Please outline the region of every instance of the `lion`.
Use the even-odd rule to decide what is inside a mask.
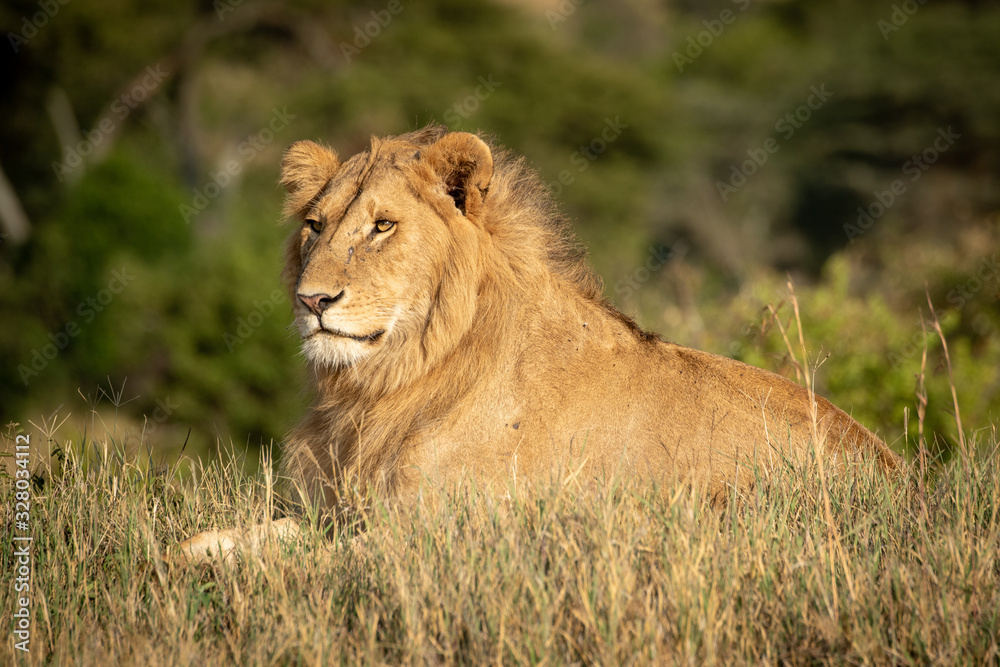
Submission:
[[[333,149],[307,140],[289,146],[281,163],[281,183],[287,192],[284,214],[296,224],[287,246],[284,276],[316,395],[312,405],[284,443],[282,474],[320,507],[337,508],[344,488],[364,489],[388,500],[412,497],[424,483],[444,485],[472,476],[485,488],[504,490],[509,480],[541,479],[569,466],[586,478],[605,479],[612,474],[655,480],[680,479],[700,487],[714,500],[724,501],[744,473],[821,452],[829,460],[868,459],[885,472],[899,471],[904,463],[879,438],[841,410],[792,381],[741,362],[674,344],[643,330],[604,298],[602,285],[542,183],[524,160],[483,137],[434,125],[400,136],[372,139],[370,148],[342,163]],[[194,560],[256,543],[268,535],[294,536],[298,524],[286,519],[243,533],[213,530],[183,543],[181,551]]]

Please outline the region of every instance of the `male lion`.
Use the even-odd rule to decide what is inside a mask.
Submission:
[[[613,474],[686,480],[722,501],[730,488],[779,462],[812,454],[812,443],[834,458],[872,457],[883,470],[897,470],[902,462],[882,441],[838,408],[781,376],[729,359],[672,344],[642,330],[603,298],[601,288],[544,187],[522,160],[474,135],[431,126],[407,135],[372,140],[370,149],[342,163],[331,149],[305,140],[292,145],[283,157],[281,182],[287,191],[285,214],[299,223],[288,244],[286,274],[305,355],[315,383],[316,399],[284,446],[284,474],[324,506],[333,508],[346,482],[392,499],[412,495],[425,480],[441,484],[469,475],[486,487],[505,488],[508,479],[541,478],[562,466],[595,478]],[[273,534],[294,534],[297,525],[286,519],[245,534],[232,531],[203,533],[182,545],[181,552],[195,559]]]

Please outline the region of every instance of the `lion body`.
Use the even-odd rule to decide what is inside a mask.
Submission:
[[[373,141],[371,149],[342,164],[330,149],[305,141],[291,146],[283,163],[283,183],[289,192],[285,212],[303,223],[289,241],[286,273],[316,390],[314,404],[285,443],[284,473],[324,503],[333,506],[344,483],[358,484],[391,498],[413,493],[425,481],[440,484],[468,478],[502,489],[513,480],[540,479],[563,473],[592,478],[622,474],[662,480],[674,477],[699,484],[714,497],[724,497],[730,487],[779,461],[811,455],[814,441],[827,456],[872,458],[885,470],[897,469],[901,461],[880,440],[842,411],[787,379],[736,361],[668,343],[641,330],[602,298],[600,285],[536,177],[522,161],[469,135],[431,127],[408,135]]]

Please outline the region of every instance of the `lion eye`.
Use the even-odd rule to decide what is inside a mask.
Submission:
[[[313,219],[308,219],[304,222],[309,225],[313,232],[318,234],[322,232],[323,226],[323,222],[319,220]]]
[[[375,223],[375,228],[377,232],[383,233],[389,231],[395,224],[395,222],[387,220],[377,220]]]

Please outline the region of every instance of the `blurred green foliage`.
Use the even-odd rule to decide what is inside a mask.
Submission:
[[[967,429],[985,427],[1000,406],[1000,274],[976,275],[998,255],[1000,154],[1000,6],[994,2],[909,3],[912,13],[893,15],[900,3],[769,1],[555,3],[549,2],[470,3],[448,0],[394,5],[384,2],[155,2],[72,0],[41,22],[38,2],[15,0],[0,8],[3,115],[0,125],[0,162],[33,226],[26,243],[0,242],[0,419],[22,421],[105,388],[127,387],[121,413],[164,454],[175,452],[191,427],[191,447],[199,452],[231,440],[252,445],[278,441],[303,410],[303,370],[280,278],[282,238],[277,170],[282,149],[297,138],[322,139],[346,155],[365,148],[370,135],[397,134],[436,119],[456,129],[487,132],[531,160],[571,216],[616,304],[665,337],[792,375],[782,339],[762,314],[764,305],[782,302],[786,271],[795,278],[809,349],[830,359],[816,373],[820,391],[902,448],[902,408],[911,408],[909,444],[915,440],[915,392],[922,348],[920,309],[926,314],[925,286],[943,319]],[[930,338],[926,371],[928,436],[947,452],[956,434],[940,341]],[[844,231],[898,179],[907,186],[860,237]],[[947,127],[960,136],[914,181],[904,169]],[[96,140],[85,165],[60,175],[58,163],[90,136]],[[609,121],[623,128],[612,142],[597,141]],[[671,252],[669,261],[646,264],[658,247]],[[288,120],[280,129],[268,125],[277,113]]]

